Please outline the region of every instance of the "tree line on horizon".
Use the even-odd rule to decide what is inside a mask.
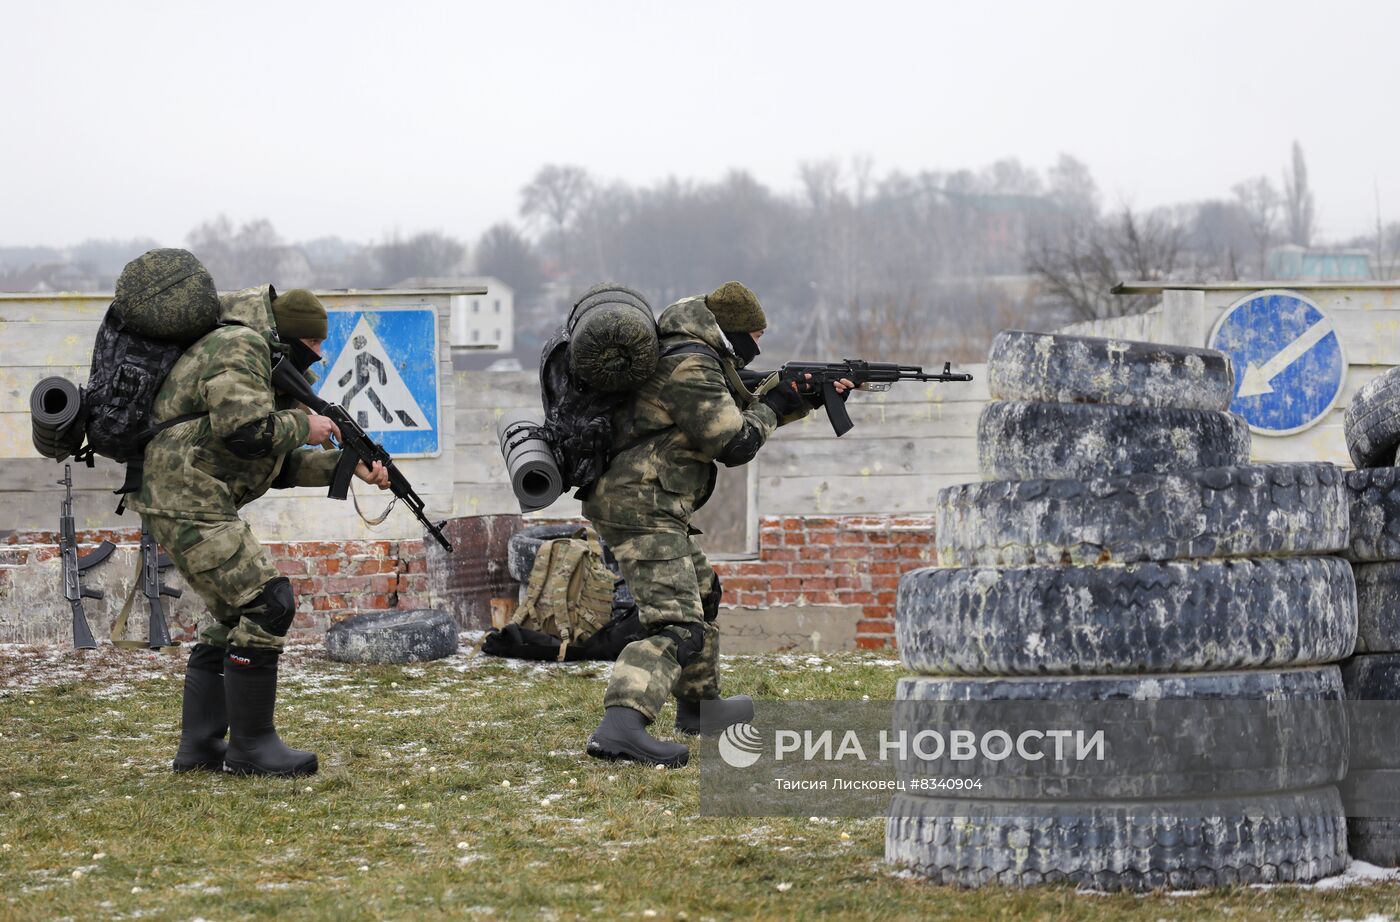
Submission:
[[[1316,208],[1302,149],[1296,142],[1278,183],[1263,175],[1242,180],[1219,198],[1146,210],[1123,204],[1107,208],[1087,165],[1067,154],[1042,173],[1011,157],[975,171],[877,172],[869,159],[804,162],[794,192],[777,192],[740,169],[711,182],[672,178],[646,185],[604,180],[573,164],[545,164],[521,190],[519,214],[489,227],[472,245],[438,230],[362,243],[331,237],[288,243],[265,218],[238,225],[222,214],[192,230],[183,242],[204,261],[222,288],[272,282],[280,287],[381,288],[412,280],[484,275],[499,277],[515,290],[517,348],[532,353],[560,321],[576,293],[600,280],[618,281],[640,290],[655,308],[734,278],[759,293],[774,329],[767,348],[811,356],[857,355],[909,362],[978,359],[997,330],[1013,327],[1041,328],[1140,311],[1149,303],[1108,293],[1119,279],[1216,281],[1267,277],[1270,251],[1281,244],[1315,245]],[[0,248],[0,290],[109,290],[123,263],[157,243],[140,240],[85,242],[69,249]],[[1400,222],[1380,226],[1374,234],[1338,243],[1367,250],[1376,278],[1394,277],[1400,269]]]

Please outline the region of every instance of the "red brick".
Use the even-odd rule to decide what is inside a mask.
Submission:
[[[362,598],[362,607],[368,610],[381,610],[392,609],[396,607],[397,601],[396,597],[389,595],[367,595]]]
[[[808,604],[834,604],[838,601],[836,592],[827,589],[809,590],[804,586],[802,594]]]
[[[398,589],[399,581],[397,575],[377,574],[369,578],[369,588],[372,593],[389,593],[394,592]]]
[[[805,534],[798,532],[794,532],[786,535],[783,543],[787,546],[802,546],[808,544],[808,539]]]
[[[305,560],[290,558],[281,558],[275,560],[275,565],[279,573],[284,576],[301,576],[306,574],[307,570],[307,563]]]
[[[871,548],[865,545],[840,545],[831,549],[831,557],[835,560],[870,560]]]
[[[801,532],[805,526],[802,519],[794,517],[787,517],[782,520],[782,527],[785,532]]]
[[[864,531],[854,530],[848,528],[840,531],[837,536],[837,544],[850,545],[865,544],[867,540],[867,535]]]
[[[428,569],[427,557],[416,557],[408,560],[408,572],[415,573],[426,573]]]
[[[766,589],[768,584],[767,580],[757,577],[734,577],[725,582],[724,587],[727,590],[746,591],[744,590],[762,591]]]
[[[786,562],[773,561],[760,563],[745,569],[744,573],[751,573],[768,579],[786,576],[790,571],[790,565]]]
[[[805,528],[809,532],[815,529],[834,529],[838,527],[839,523],[837,519],[830,517],[803,517],[802,521]]]
[[[869,564],[865,571],[873,575],[882,575],[897,574],[901,572],[901,566],[898,562],[892,561],[877,561]]]
[[[894,633],[895,629],[894,621],[889,619],[865,619],[857,622],[857,634],[890,634]]]
[[[893,607],[896,601],[897,593],[893,591],[876,592],[876,604],[881,607]]]
[[[309,561],[309,572],[320,575],[335,575],[343,571],[343,560],[338,557],[325,557],[323,558],[314,558]]]
[[[837,590],[838,601],[842,604],[869,606],[874,604],[875,594],[867,590]]]
[[[796,562],[791,567],[791,572],[796,575],[811,576],[823,576],[829,574],[832,569],[831,563],[809,562]]]
[[[834,530],[815,530],[809,529],[806,536],[809,544],[830,545],[835,544],[838,533]]]
[[[788,590],[800,590],[802,583],[802,579],[795,577],[777,577],[772,579],[768,583],[768,588],[770,592]]]
[[[808,577],[802,579],[802,589],[805,593],[809,590],[832,590],[836,588],[836,580],[828,576],[820,577]]]
[[[342,566],[342,571],[351,575],[362,576],[377,574],[381,572],[381,565],[384,561],[380,558],[366,557],[358,557],[347,561]]]
[[[765,560],[786,561],[794,561],[799,559],[799,553],[796,549],[782,548],[765,548],[760,558]]]
[[[891,536],[889,532],[881,531],[876,532],[870,532],[867,537],[867,542],[871,544],[886,545],[891,544]]]
[[[871,636],[857,636],[856,641],[857,647],[863,649],[884,649],[891,646],[889,640],[883,636],[869,637]]]

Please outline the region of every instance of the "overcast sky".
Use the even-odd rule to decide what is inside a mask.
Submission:
[[[1141,206],[1226,196],[1236,180],[1266,172],[1277,184],[1295,137],[1306,150],[1323,237],[1334,238],[1373,227],[1377,185],[1385,218],[1400,221],[1400,119],[1396,119],[1400,4],[1279,0],[1248,2],[875,2],[441,2],[22,2],[0,1],[3,142],[0,146],[0,245],[69,244],[90,237],[150,236],[170,245],[220,211],[239,222],[266,216],[290,241],[332,234],[360,240],[435,228],[471,242],[485,226],[517,215],[519,189],[544,162],[576,163],[603,177],[643,183],[670,175],[710,179],[739,166],[779,190],[793,189],[801,160],[869,155],[878,171],[975,168],[1010,155],[1043,170],[1064,150],[1088,163],[1108,203]]]

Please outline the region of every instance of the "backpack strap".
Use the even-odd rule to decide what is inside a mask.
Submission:
[[[705,355],[713,359],[718,363],[730,389],[746,403],[752,402],[756,395],[745,385],[733,363],[724,361],[718,351],[704,343],[692,341],[677,344],[662,350],[660,354],[661,358],[682,354],[696,354]]]
[[[115,512],[119,515],[124,513],[127,494],[138,491],[142,484],[144,468],[144,451],[142,455],[127,463],[123,484],[113,493],[122,497]],[[209,416],[208,411],[185,414],[160,422],[148,428],[142,437],[141,446],[147,445],[158,433],[180,424]],[[88,453],[90,458],[92,452],[89,448]]]

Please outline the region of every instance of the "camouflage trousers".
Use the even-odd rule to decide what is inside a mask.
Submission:
[[[209,618],[200,627],[199,642],[223,648],[230,646],[281,650],[286,638],[274,635],[248,618],[248,606],[255,602],[265,584],[280,575],[267,552],[258,542],[247,524],[240,519],[229,521],[203,521],[146,515],[145,522],[157,541],[170,557],[189,587],[195,590],[206,604]]]
[[[625,706],[639,711],[653,721],[670,696],[693,701],[719,698],[718,631],[712,617],[706,621],[703,597],[713,596],[716,613],[719,580],[708,560],[689,535],[672,531],[645,533],[634,528],[611,527],[605,522],[593,521],[596,530],[612,550],[639,607],[641,622],[651,635],[628,645],[615,663],[603,706]],[[682,666],[677,657],[679,642],[675,634],[685,637],[691,625],[698,625],[703,635],[703,647]],[[678,632],[663,631],[672,625],[684,628]]]

